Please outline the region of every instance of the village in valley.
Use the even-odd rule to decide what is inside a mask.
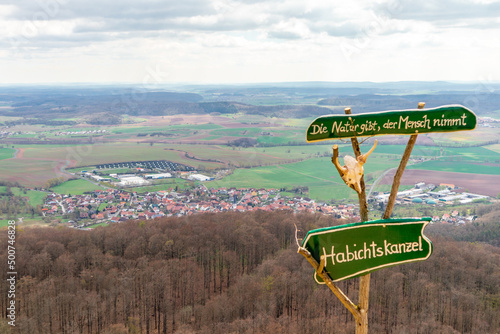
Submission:
[[[182,192],[166,191],[148,192],[144,194],[133,193],[118,189],[96,190],[90,193],[82,195],[63,195],[55,193],[48,194],[42,210],[44,216],[48,217],[62,214],[69,218],[70,225],[83,227],[103,222],[112,223],[120,222],[132,219],[152,219],[167,216],[182,216],[205,212],[210,212],[214,213],[232,211],[243,212],[261,210],[265,211],[288,210],[295,212],[319,212],[337,217],[352,218],[356,216],[356,206],[352,204],[335,206],[316,202],[310,198],[281,196],[280,191],[275,189],[250,189],[222,188],[218,189],[208,188],[201,184],[194,189]]]
[[[62,216],[69,225],[76,228],[86,228],[113,223],[117,223],[132,219],[147,220],[168,216],[187,216],[199,213],[209,212],[214,213],[232,211],[244,212],[261,210],[266,211],[286,210],[297,213],[304,212],[330,215],[336,218],[359,219],[359,208],[357,204],[335,204],[319,202],[299,194],[295,196],[284,189],[228,188],[209,188],[201,181],[195,188],[188,190],[173,189],[142,193],[132,192],[122,188],[99,189],[80,195],[68,195],[51,192],[47,195],[42,210],[43,217],[51,221]],[[488,198],[487,196],[453,191],[453,185],[442,185],[438,187],[420,182],[411,189],[398,192],[397,202],[404,205],[444,206],[448,204],[465,204],[474,201]],[[465,214],[455,209],[441,215],[432,217],[432,223],[464,224],[474,220],[475,216],[469,213]],[[382,207],[387,201],[388,193],[375,193],[370,201],[371,205]]]

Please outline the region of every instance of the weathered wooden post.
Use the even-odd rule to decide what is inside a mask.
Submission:
[[[397,194],[400,184],[403,173],[412,151],[417,139],[418,133],[414,133],[416,134],[411,135],[404,152],[398,168],[396,172],[394,177],[392,186],[391,191],[383,218],[386,219],[390,218],[396,200]],[[426,106],[424,102],[420,102],[418,105],[418,109],[422,109]]]
[[[369,297],[370,277],[369,273],[360,277],[358,307],[359,316],[356,318],[356,334],[368,334],[368,319]],[[359,206],[361,222],[368,221],[368,210],[364,178],[364,173],[361,173],[360,178],[360,191],[358,193]],[[353,150],[357,159],[361,156],[361,152],[357,138],[353,137],[351,140]],[[346,107],[345,112],[347,114],[351,114],[351,109]]]
[[[338,161],[338,145],[333,145],[332,162],[344,182],[358,194],[361,222],[309,231],[300,246],[298,242],[298,252],[306,258],[315,270],[315,278],[318,283],[327,285],[353,315],[356,322],[356,334],[368,334],[368,318],[370,273],[381,268],[406,263],[425,260],[432,254],[432,242],[424,236],[423,231],[431,218],[419,218],[390,219],[403,173],[419,133],[460,131],[474,129],[476,125],[475,113],[462,106],[454,105],[430,109],[422,113],[425,103],[420,102],[417,110],[391,111],[351,116],[351,109],[346,107],[344,116],[334,115],[318,117],[309,127],[306,136],[308,142],[350,137],[355,157],[344,156],[345,165],[341,166]],[[362,155],[357,136],[372,136],[384,134],[409,134],[410,138],[395,175],[386,209],[381,221],[368,221],[368,209],[366,197],[363,166],[377,145],[377,141],[367,153]],[[359,300],[356,306],[333,282],[360,276]]]

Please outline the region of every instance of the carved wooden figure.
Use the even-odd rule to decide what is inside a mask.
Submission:
[[[348,186],[355,190],[358,194],[362,192],[360,182],[362,177],[364,173],[363,165],[365,164],[368,157],[373,151],[378,143],[376,139],[373,147],[366,153],[355,158],[348,155],[344,156],[344,166],[340,166],[338,159],[338,145],[333,145],[333,151],[332,162],[335,166],[339,173],[341,177]]]

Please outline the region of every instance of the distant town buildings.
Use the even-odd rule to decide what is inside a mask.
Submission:
[[[206,212],[221,212],[234,211],[243,212],[260,210],[264,211],[287,210],[297,213],[302,212],[320,213],[338,218],[357,218],[359,210],[358,205],[331,205],[300,196],[294,197],[283,196],[277,189],[235,188],[208,188],[202,183],[190,190],[180,191],[171,189],[141,194],[129,192],[121,188],[149,185],[156,180],[175,177],[204,182],[214,178],[193,171],[157,172],[140,167],[135,167],[137,174],[120,174],[116,173],[104,174],[100,171],[81,171],[81,175],[96,182],[107,182],[116,186],[116,189],[99,190],[83,195],[75,195],[71,196],[52,193],[48,195],[42,210],[44,216],[63,214],[70,218],[75,226],[80,226],[82,220],[86,224],[117,222],[133,219],[152,219],[165,216],[183,216]],[[419,182],[411,189],[398,192],[396,202],[403,205],[427,205],[431,206],[451,204],[464,204],[489,197],[467,192],[461,192],[452,184],[444,184],[436,185]],[[432,221],[460,224],[473,220],[472,216],[460,216],[454,211],[447,216],[435,216]],[[373,204],[383,206],[388,201],[389,193],[378,193],[369,200]]]
[[[147,172],[152,172],[151,170],[139,167],[135,167],[135,171],[138,173],[130,174],[123,174],[111,173],[108,175],[96,170],[89,172],[85,170],[81,171],[80,175],[97,182],[106,182],[121,188],[150,185],[152,180],[160,180],[175,177],[172,173],[167,172],[161,173],[154,173],[144,174]],[[214,180],[214,177],[212,177],[196,173],[196,171],[181,171],[175,173],[177,177],[195,181],[201,181],[201,182]]]
[[[192,190],[182,192],[166,191],[148,192],[142,195],[131,193],[118,189],[99,190],[83,195],[65,195],[50,193],[47,197],[42,211],[45,216],[65,213],[75,225],[80,220],[93,221],[93,223],[104,222],[118,222],[130,219],[152,219],[165,216],[182,216],[205,212],[221,212],[234,211],[243,212],[260,210],[265,211],[286,210],[294,212],[316,212],[340,218],[355,218],[359,212],[356,205],[331,205],[324,203],[318,203],[309,198],[297,197],[292,198],[283,196],[275,189],[222,188],[218,189],[210,188],[201,185]]]
[[[500,119],[496,119],[491,117],[479,117],[478,120],[478,124],[484,127],[490,127],[488,128],[497,127],[500,125]]]
[[[160,179],[171,178],[173,177],[171,173],[160,173],[156,174],[148,174],[144,175],[145,179]]]
[[[406,203],[423,204],[436,205],[437,203],[454,204],[463,204],[470,203],[476,200],[486,199],[489,197],[487,196],[465,192],[452,191],[456,188],[454,184],[441,184],[438,186],[446,188],[438,191],[430,191],[436,188],[436,186],[432,184],[426,184],[423,182],[415,184],[413,189],[397,192],[397,200],[400,203]],[[374,200],[378,202],[387,203],[390,193],[382,193],[374,196]]]
[[[233,188],[207,188],[202,184],[193,189],[180,192],[163,190],[144,194],[130,193],[120,189],[97,190],[83,195],[63,195],[51,192],[47,197],[42,209],[43,216],[47,216],[65,214],[70,220],[70,224],[76,227],[100,223],[108,223],[125,221],[131,219],[142,219],[147,220],[167,216],[184,216],[207,212],[214,213],[232,211],[244,212],[261,210],[266,211],[286,210],[297,213],[303,212],[324,214],[333,216],[337,218],[358,218],[359,212],[358,206],[353,204],[341,205],[333,205],[315,201],[305,197],[284,197],[277,189]],[[466,193],[456,194],[448,189],[435,192],[422,192],[423,185],[419,184],[419,188],[401,192],[397,200],[404,204],[416,204],[435,205],[439,203],[443,203],[472,200],[478,195]],[[432,217],[433,223],[443,223],[464,224],[475,219],[475,216],[469,215],[461,216],[456,210],[446,214]],[[386,194],[376,195],[377,199],[385,200]],[[132,177],[124,177],[125,181]]]
[[[131,186],[142,186],[150,184],[150,182],[146,180],[142,177],[134,175],[118,175],[118,177],[120,181],[115,183],[118,186],[124,187]]]

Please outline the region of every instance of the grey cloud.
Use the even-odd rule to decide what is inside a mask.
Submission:
[[[344,37],[353,38],[357,36],[362,30],[362,26],[353,22],[346,22],[348,23],[338,24],[319,23],[315,24],[311,30],[317,32],[326,32],[328,35],[336,37]]]
[[[99,33],[90,33],[86,34],[76,34],[63,36],[39,35],[34,38],[32,38],[21,36],[10,37],[5,39],[0,40],[0,48],[7,47],[13,52],[32,52],[36,49],[40,50],[55,49],[62,49],[82,46],[83,45],[87,45],[91,43],[98,43],[125,38],[129,38],[126,36],[111,36]]]
[[[260,3],[269,2],[269,0],[237,0],[238,3],[251,4],[255,4]]]
[[[191,31],[240,31],[260,28],[265,30],[273,24],[291,18],[298,18],[309,26],[326,19],[336,19],[330,12],[314,8],[309,10],[306,6],[300,3],[283,3],[276,0],[271,7],[269,1],[244,0],[239,2],[231,2],[218,13],[217,5],[209,0],[146,0],[142,1],[132,0],[19,0],[15,2],[16,9],[9,18],[16,20],[30,20],[39,19],[64,21],[78,19],[78,23],[73,32],[79,34],[91,32],[117,32],[128,31],[132,33],[140,33],[146,31],[182,30]],[[249,14],[242,18],[241,12]],[[217,18],[213,22],[209,21],[213,17]],[[193,18],[202,18],[202,20],[193,20]],[[264,22],[261,17],[267,17]]]
[[[462,20],[486,18],[495,18],[499,16],[500,12],[500,2],[485,4],[487,3],[473,3],[469,1],[459,0],[435,0],[425,1],[403,0],[389,0],[389,2],[375,6],[374,9],[375,13],[383,17],[407,20],[427,21],[436,24],[448,25],[451,23],[457,24]]]
[[[21,38],[23,44],[41,48],[60,44],[68,45],[89,42],[102,42],[110,39],[108,32],[113,34],[114,38],[151,37],[167,38],[184,32],[188,34],[203,31],[209,32],[242,31],[258,30],[267,34],[270,39],[295,40],[302,38],[300,34],[290,31],[273,29],[274,24],[294,18],[314,33],[324,33],[336,37],[357,38],[370,28],[370,23],[345,17],[338,13],[334,6],[319,8],[310,8],[301,2],[285,2],[265,0],[250,0],[230,1],[218,12],[217,5],[208,0],[64,0],[17,0],[14,5],[16,9],[9,19],[32,20],[36,17],[48,20],[77,20],[77,24],[67,37],[44,35],[38,35],[28,39]],[[392,19],[429,21],[442,26],[460,23],[478,29],[489,28],[488,24],[498,24],[495,19],[500,10],[500,4],[475,4],[458,0],[433,0],[422,2],[411,0],[387,0],[386,4],[379,4],[366,9],[374,11],[374,20],[379,19],[387,23]],[[395,28],[390,24],[379,24],[377,33],[386,35],[408,31],[409,27]],[[6,0],[0,0],[0,3],[6,3]],[[483,22],[479,22],[478,18],[482,18]],[[7,37],[0,37],[0,41]]]
[[[87,19],[93,19],[100,18],[104,19],[129,17],[155,19],[164,18],[187,17],[199,15],[213,14],[215,12],[209,1],[201,0],[193,0],[171,1],[149,0],[140,1],[130,0],[108,0],[104,1],[94,0],[78,0],[74,1],[66,0],[50,0],[44,1],[20,0],[15,3],[16,9],[12,14],[11,18],[23,20],[32,18],[39,13],[45,13],[48,19],[55,19],[64,20],[80,18]]]
[[[311,30],[317,32],[326,32],[331,36],[340,37],[355,38],[376,32],[381,35],[389,35],[401,33],[409,33],[412,29],[408,26],[400,26],[389,24],[392,19],[401,20],[422,21],[429,22],[437,26],[445,27],[465,27],[477,29],[489,29],[500,26],[496,20],[500,11],[500,3],[484,4],[471,3],[470,1],[456,0],[433,0],[420,2],[412,0],[389,0],[385,3],[376,5],[370,9],[374,12],[371,20],[360,22],[340,20],[336,24],[324,23],[328,20],[319,20],[315,22],[311,22],[312,26]]]
[[[158,0],[137,1],[135,0],[107,1],[90,0],[86,1],[52,0],[44,1],[40,0],[40,5],[33,1],[20,0],[16,5],[17,9],[9,18],[21,20],[32,20],[35,16],[39,19],[45,16],[45,20],[64,20],[79,19],[78,24],[74,29],[74,33],[101,32],[113,32],[128,31],[132,32],[174,30],[185,29],[183,30],[223,31],[256,29],[259,25],[252,16],[235,18],[229,13],[218,13],[209,1],[205,0],[162,1]],[[201,20],[190,20],[194,18],[209,18],[216,17],[215,23],[205,23]]]
[[[103,21],[96,25],[95,22],[88,22],[80,24],[74,29],[74,33],[101,32],[125,32],[138,33],[146,31],[158,32],[165,31],[178,31],[182,30],[193,31],[229,31],[248,30],[258,28],[259,24],[252,20],[234,20],[229,17],[216,18],[214,23],[193,22],[171,19],[145,20],[135,18],[123,19],[110,19]]]
[[[296,33],[288,31],[271,31],[269,32],[268,33],[268,37],[274,38],[276,39],[295,40],[301,39],[303,37],[302,36]]]
[[[471,28],[479,29],[483,29],[500,28],[500,23],[497,18],[484,18],[479,21],[477,19],[475,22],[471,22],[467,23],[467,26]]]

